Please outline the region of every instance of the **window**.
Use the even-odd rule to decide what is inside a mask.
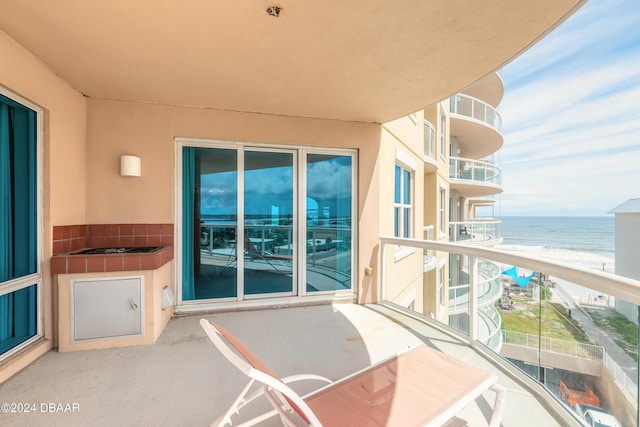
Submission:
[[[0,201],[0,281],[0,358],[30,338],[36,335],[38,327],[37,320],[37,298],[38,286],[41,280],[40,275],[38,248],[39,237],[38,230],[37,133],[37,112],[0,94]]]
[[[439,207],[439,226],[441,233],[445,233],[445,211],[446,195],[446,191],[444,188],[440,188]]]
[[[446,122],[446,116],[442,114],[440,116],[439,143],[440,147],[439,149],[440,155],[444,159],[446,151],[445,150],[446,146],[445,142]]]
[[[394,236],[408,238],[412,237],[412,202],[411,198],[412,184],[412,173],[403,167],[396,165],[395,170],[394,201]]]

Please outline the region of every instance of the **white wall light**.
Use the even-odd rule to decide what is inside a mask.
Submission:
[[[120,173],[122,177],[141,177],[141,161],[140,157],[129,155],[122,155],[120,158]]]

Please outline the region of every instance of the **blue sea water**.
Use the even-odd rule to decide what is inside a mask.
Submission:
[[[615,220],[613,215],[598,217],[522,217],[508,216],[502,217],[502,235],[505,242],[496,248],[505,250],[520,252],[529,255],[568,263],[587,268],[602,270],[613,273],[615,269]]]

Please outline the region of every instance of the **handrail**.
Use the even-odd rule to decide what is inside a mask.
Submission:
[[[514,265],[532,271],[545,273],[556,278],[584,286],[613,296],[640,306],[640,281],[596,270],[590,270],[566,263],[545,260],[485,247],[465,245],[465,244],[392,237],[379,237],[382,245],[382,254],[386,245],[393,245],[410,246],[423,249],[428,249],[482,258],[507,265]],[[384,286],[384,276],[381,271],[381,286]],[[384,262],[380,266],[384,268]],[[380,295],[384,295],[384,289]]]
[[[468,117],[485,123],[501,133],[502,120],[499,113],[490,105],[483,101],[473,97],[459,93],[450,97],[450,112],[456,114]]]

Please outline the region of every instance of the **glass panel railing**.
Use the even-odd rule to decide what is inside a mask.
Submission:
[[[501,169],[491,161],[485,160],[478,160],[455,157],[450,157],[450,179],[455,180],[467,180],[482,183],[501,185]]]
[[[492,107],[488,104],[476,98],[461,94],[457,94],[450,97],[450,112],[456,114],[468,117],[482,122],[490,126],[501,133],[502,125],[501,115]]]
[[[490,218],[483,218],[481,219],[475,219],[459,222],[449,222],[449,240],[453,242],[458,242],[468,244],[496,244],[502,241],[501,232],[501,221]]]
[[[386,297],[385,289],[391,285],[405,294],[424,295],[426,302],[420,307],[416,304],[412,309],[430,318],[448,322],[447,326],[467,335],[470,342],[484,345],[501,356],[504,362],[516,367],[542,385],[567,413],[577,418],[587,419],[589,412],[614,417],[624,426],[636,426],[638,417],[638,328],[636,318],[640,301],[640,281],[603,272],[482,247],[432,241],[409,239],[381,238],[381,294],[383,300],[394,301]],[[416,281],[413,275],[404,276],[396,272],[411,270],[408,257],[401,260],[385,255],[387,248],[397,246],[435,250],[439,261],[445,259],[449,283],[445,293],[449,301],[436,312],[428,312],[438,305],[429,303],[429,296],[435,295],[438,284],[429,273],[424,273],[424,281]]]
[[[435,151],[436,131],[434,126],[429,122],[425,120],[424,123],[424,155],[430,158],[435,159]]]

